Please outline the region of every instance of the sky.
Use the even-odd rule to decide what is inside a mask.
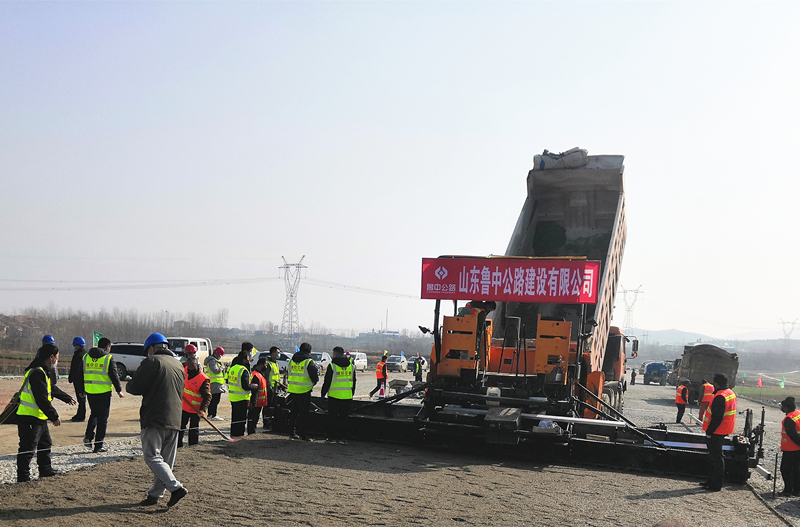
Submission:
[[[800,281],[797,277],[800,116],[800,4],[791,2],[4,2],[0,3],[0,313],[15,313],[26,307],[212,314],[227,308],[229,326],[268,321],[281,325],[286,287],[278,267],[305,259],[298,294],[299,323],[328,328],[331,332],[409,329],[432,323],[433,300],[419,300],[421,259],[446,254],[503,255],[526,196],[526,178],[535,154],[581,147],[593,154],[624,154],[628,235],[620,282],[625,289],[641,289],[633,309],[633,325],[652,330],[676,328],[722,338],[738,336],[783,337],[781,322],[800,319]],[[625,302],[618,293],[613,324],[623,326]]]

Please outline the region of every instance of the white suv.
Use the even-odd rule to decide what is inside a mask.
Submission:
[[[143,344],[139,343],[123,342],[118,342],[111,345],[110,353],[113,357],[116,363],[120,381],[124,381],[128,375],[133,375],[138,368],[140,364],[147,356],[144,352]],[[177,361],[180,357],[175,357]]]

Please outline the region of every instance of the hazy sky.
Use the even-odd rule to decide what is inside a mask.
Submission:
[[[0,2],[0,312],[49,305],[88,310],[114,308],[211,314],[229,308],[229,324],[281,322],[285,297],[278,271],[282,257],[308,265],[299,293],[299,320],[331,328],[380,329],[388,314],[389,330],[431,324],[433,302],[419,300],[421,258],[448,254],[503,254],[526,195],[526,178],[534,154],[579,146],[594,154],[624,154],[628,233],[621,284],[646,291],[636,302],[634,325],[654,330],[676,328],[720,337],[762,331],[781,337],[779,321],[800,318],[798,218],[800,119],[800,7],[797,3],[651,2],[176,2]],[[182,280],[223,280],[270,279],[209,287],[174,287]],[[624,303],[619,295],[614,323],[623,325]],[[397,293],[399,297],[355,292],[355,287]],[[347,286],[350,290],[325,288],[313,279]]]

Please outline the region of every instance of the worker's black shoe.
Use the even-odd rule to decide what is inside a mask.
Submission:
[[[42,478],[48,477],[52,477],[60,474],[61,472],[55,470],[51,467],[43,469],[40,469],[39,473],[39,477]]]
[[[187,495],[188,491],[183,487],[182,487],[171,493],[171,496],[167,504],[167,507],[171,507],[178,503],[181,499]]]
[[[92,447],[93,449],[93,438],[91,438],[87,436],[85,436],[83,440],[84,446],[91,449]]]
[[[18,483],[31,481],[30,474],[28,473],[26,474],[18,474],[17,477],[17,481]]]
[[[159,502],[158,501],[159,498],[153,496],[147,495],[146,498],[139,503],[140,506],[150,506],[155,505]]]
[[[71,419],[72,422],[81,422],[85,421],[85,416],[81,416],[76,415],[75,417],[74,415]]]
[[[291,441],[292,440],[300,440],[301,438],[298,434],[294,433],[290,436]]]
[[[103,453],[108,452],[108,448],[104,445],[100,445],[102,446],[96,447],[94,448],[93,453]]]
[[[794,495],[793,492],[785,490],[779,493],[779,495],[783,497],[791,497]]]

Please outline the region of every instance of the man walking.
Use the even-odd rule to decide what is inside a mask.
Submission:
[[[728,387],[728,380],[726,374],[715,374],[713,382],[716,391],[711,404],[704,415],[702,428],[707,437],[707,446],[709,458],[709,475],[708,480],[699,484],[712,492],[720,491],[724,480],[725,464],[722,450],[724,438],[727,434],[731,434],[734,430],[737,401],[734,393]]]
[[[224,348],[216,347],[210,356],[206,357],[204,362],[210,382],[212,398],[208,408],[208,416],[210,420],[220,421],[225,420],[217,415],[218,407],[222,393],[227,390],[225,382],[225,367],[221,359],[225,352]]]
[[[178,441],[178,448],[183,447],[184,432],[188,424],[188,443],[191,446],[199,443],[199,419],[205,415],[212,397],[209,377],[202,372],[196,357],[189,357],[184,364],[186,375],[184,382],[181,423]]]
[[[326,443],[335,443],[346,444],[347,423],[350,407],[356,388],[356,378],[353,363],[344,354],[344,349],[338,346],[333,349],[333,357],[331,365],[327,370],[321,391],[322,397],[328,396],[328,437]]]
[[[74,338],[72,343],[74,352],[70,364],[70,370],[68,376],[68,382],[74,385],[78,406],[77,413],[70,420],[74,422],[84,422],[86,413],[86,400],[85,393],[81,390],[77,390],[77,384],[75,384],[82,375],[83,367],[83,358],[86,353],[85,346],[85,341],[83,337],[78,336]]]
[[[126,388],[129,394],[143,396],[140,412],[141,436],[144,461],[154,475],[153,482],[145,498],[139,505],[156,505],[166,489],[172,492],[167,507],[173,506],[186,495],[187,491],[175,477],[172,471],[176,457],[178,436],[181,419],[182,397],[185,373],[180,363],[169,349],[167,339],[159,333],[153,333],[145,340],[144,350],[147,357],[139,366]]]
[[[675,402],[677,407],[677,411],[676,424],[682,423],[682,418],[685,412],[686,406],[688,403],[688,389],[686,385],[688,381],[683,381],[678,385],[676,389],[676,393]]]
[[[713,399],[714,395],[714,386],[707,381],[706,379],[702,379],[702,383],[703,393],[700,403],[699,408],[699,419],[702,420],[706,410]]]
[[[110,409],[112,385],[119,397],[123,398],[122,389],[115,361],[109,353],[111,346],[111,340],[103,336],[98,342],[98,347],[92,349],[83,357],[83,367],[79,379],[75,385],[87,399],[90,410],[90,415],[84,437],[84,445],[90,448],[94,447],[94,453],[102,453],[108,450],[104,443]]]
[[[72,405],[76,404],[75,400],[51,382],[51,373],[57,366],[60,352],[55,345],[48,343],[39,348],[36,358],[26,370],[20,397],[20,404],[17,410],[19,443],[17,458],[17,482],[30,481],[30,462],[36,453],[40,479],[58,474],[52,467],[50,454],[52,443],[47,422],[51,421],[56,426],[60,426],[61,421],[57,412],[51,403],[53,397]]]
[[[311,402],[311,394],[313,387],[319,380],[319,372],[316,364],[310,355],[312,348],[309,343],[301,343],[298,352],[294,354],[289,364],[288,390],[289,394],[291,440],[313,441],[308,436],[306,430],[306,421]]]
[[[371,397],[383,387],[385,394],[385,385],[388,381],[387,366],[386,367],[387,354],[384,354],[380,362],[376,366],[376,372],[377,384],[375,388],[371,391],[369,395]]]
[[[780,408],[786,415],[782,422],[781,443],[782,459],[780,469],[784,484],[784,489],[780,495],[787,497],[792,496],[800,496],[800,436],[798,432],[797,423],[800,419],[800,412],[796,409],[795,397],[788,397],[780,403]]]

